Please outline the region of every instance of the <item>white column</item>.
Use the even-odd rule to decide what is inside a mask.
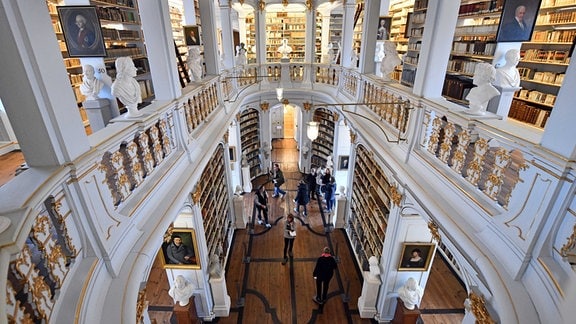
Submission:
[[[2,71],[0,75],[0,97],[26,160],[31,167],[58,166],[72,161],[90,149],[88,141],[74,94],[71,87],[50,18],[46,3],[42,1],[1,1],[0,6],[0,56],[0,67]]]
[[[446,37],[448,35],[453,35],[457,20],[460,3],[459,1],[452,1],[430,0],[428,7],[426,20],[424,28],[423,41],[420,52],[428,55],[421,55],[418,63],[418,67],[412,93],[431,98],[441,97],[443,85],[453,40],[452,36]]]
[[[220,1],[220,13],[222,33],[222,38],[221,51],[220,56],[223,54],[224,69],[229,69],[233,68],[234,64],[234,60],[235,54],[234,42],[232,34],[231,10],[229,1]]]
[[[307,29],[306,27],[305,44],[305,58],[304,63],[314,63],[315,54],[316,30],[316,11],[314,7],[312,10],[305,9],[306,17],[306,23]],[[304,78],[305,82],[308,79]]]
[[[199,1],[200,16],[202,20],[201,28],[202,30],[202,37],[204,52],[204,59],[206,67],[206,73],[209,75],[219,75],[219,59],[217,43],[217,30],[215,20],[215,6],[214,1]]]
[[[376,32],[371,32],[377,30],[379,22],[380,4],[380,0],[367,0],[365,3],[362,39],[361,40],[362,48],[360,53],[356,53],[359,55],[359,71],[362,73],[375,73],[375,68],[374,55],[376,47]],[[351,60],[348,64],[352,63]]]
[[[172,100],[182,95],[179,79],[176,56],[173,40],[173,33],[170,21],[170,15],[168,2],[164,1],[139,1],[139,10],[146,47],[153,83],[155,98],[159,100]]]
[[[348,66],[351,58],[351,54],[353,42],[354,19],[355,9],[356,9],[354,1],[348,1],[343,5],[344,9],[343,20],[342,34],[342,38],[340,52],[340,61],[342,66]]]
[[[570,64],[567,68],[562,86],[559,91],[553,108],[550,116],[546,124],[544,134],[543,133],[541,145],[563,156],[572,160],[576,155],[576,142],[573,140],[576,136],[576,127],[574,127],[573,122],[576,118],[576,111],[574,108],[574,89],[576,89],[576,59],[572,59]]]

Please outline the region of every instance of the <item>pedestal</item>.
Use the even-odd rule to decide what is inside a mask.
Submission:
[[[194,300],[194,296],[192,296],[189,302],[186,306],[182,306],[178,303],[174,304],[173,311],[174,315],[178,324],[190,324],[198,322],[195,306]]]
[[[289,64],[290,62],[290,58],[282,58],[280,59],[281,69],[281,77],[280,84],[281,86],[285,85],[289,85],[291,82],[289,70],[290,66]]]
[[[243,185],[243,191],[248,193],[252,191],[252,186],[250,172],[250,167],[242,167],[241,169]]]
[[[405,307],[403,301],[399,298],[397,298],[397,305],[395,314],[394,318],[391,323],[394,324],[416,324],[417,321],[421,314],[421,313],[416,305],[413,310],[410,310]]]
[[[244,207],[244,197],[236,195],[235,195],[233,199],[233,208],[235,216],[235,227],[238,228],[245,229],[248,221],[247,217],[245,216]]]
[[[230,312],[231,300],[230,296],[227,294],[227,290],[225,278],[225,271],[222,271],[221,277],[217,278],[209,278],[214,304],[213,312],[216,317],[228,317]]]
[[[333,220],[334,228],[345,228],[346,223],[345,220],[345,215],[347,203],[347,200],[345,196],[340,195],[336,200],[335,213],[333,217]]]
[[[110,103],[108,99],[96,99],[94,100],[87,100],[83,102],[83,106],[87,114],[90,124],[92,131],[95,132],[105,127],[109,122],[112,118],[112,115],[110,107]]]
[[[502,117],[504,121],[508,116],[515,92],[521,89],[521,87],[506,87],[504,88],[496,85],[494,86],[500,93],[500,95],[496,96],[490,100],[487,107],[487,111],[495,114]]]
[[[361,295],[358,300],[358,305],[359,313],[361,318],[373,318],[377,313],[376,304],[378,296],[379,286],[380,288],[381,281],[377,278],[372,277],[368,271],[364,271],[363,274],[364,281],[363,282],[362,291]]]

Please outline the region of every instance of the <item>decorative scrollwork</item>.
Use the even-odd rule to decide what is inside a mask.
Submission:
[[[476,323],[481,324],[494,324],[495,322],[491,317],[485,305],[485,301],[483,297],[472,292],[469,295],[470,304],[471,306],[471,310],[475,317]]]
[[[399,207],[403,196],[395,186],[391,186],[390,189],[391,195],[391,199],[394,204],[395,205]]]
[[[441,237],[439,232],[439,228],[437,224],[433,221],[429,221],[431,222],[428,222],[428,227],[432,236],[433,240],[439,242],[441,241]]]

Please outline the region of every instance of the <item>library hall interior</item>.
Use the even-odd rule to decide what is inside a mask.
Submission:
[[[576,0],[0,0],[0,153],[0,286],[5,287],[5,302],[0,304],[0,323],[93,324],[283,323],[504,324],[574,323],[576,311],[576,133],[573,91],[576,87],[576,62],[571,60],[576,42]]]

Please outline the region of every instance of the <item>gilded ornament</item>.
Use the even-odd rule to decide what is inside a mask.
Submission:
[[[197,184],[194,191],[192,193],[192,199],[194,203],[194,204],[198,204],[200,202],[201,194],[201,186]]]
[[[264,1],[260,0],[258,4],[258,7],[260,11],[264,11],[265,9],[266,4],[265,3]]]
[[[573,228],[573,231],[571,235],[567,238],[567,242],[561,247],[560,252],[561,256],[565,258],[568,257],[569,252],[574,249],[575,246],[576,248],[576,223]]]
[[[433,221],[429,221],[431,222],[428,222],[428,227],[432,236],[433,240],[439,242],[441,241],[441,237],[439,231],[438,225]]]
[[[313,8],[312,0],[306,0],[306,3],[305,3],[307,10],[311,11]]]
[[[485,301],[483,297],[475,294],[472,291],[469,295],[470,304],[471,306],[471,310],[474,315],[477,324],[495,324],[495,321],[491,317],[485,305]]]
[[[303,105],[303,109],[306,111],[310,111],[312,107],[312,104],[308,102],[304,102]]]
[[[355,131],[350,130],[350,140],[351,144],[355,144],[357,139],[357,133],[353,132]]]
[[[269,103],[267,102],[262,102],[260,105],[261,110],[264,112],[266,112],[269,108]]]
[[[224,143],[228,143],[229,137],[229,131],[226,131],[223,136]]]
[[[401,201],[402,199],[402,195],[395,186],[391,186],[390,190],[391,194],[391,199],[395,206],[400,206]]]

